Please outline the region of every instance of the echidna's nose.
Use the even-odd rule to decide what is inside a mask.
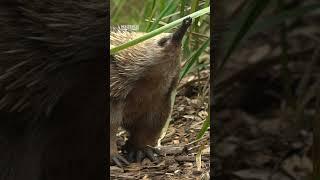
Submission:
[[[190,17],[188,17],[184,19],[180,28],[174,33],[173,34],[172,38],[172,42],[180,43],[182,40],[182,39],[188,28],[191,24],[192,22],[192,18]]]

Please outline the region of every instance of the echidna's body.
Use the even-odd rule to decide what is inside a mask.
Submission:
[[[180,65],[180,61],[179,57],[180,53],[180,46],[172,44],[162,47],[157,44],[162,39],[169,38],[171,34],[167,33],[164,33],[160,35],[125,50],[121,51],[113,56],[111,64],[111,98],[124,98],[135,88],[140,88],[137,83],[142,82],[140,83],[146,82],[145,86],[150,83],[151,87],[144,87],[140,89],[146,91],[151,94],[153,89],[165,93],[169,90],[169,87],[172,83],[175,84],[174,80],[176,79],[179,72]],[[143,35],[143,33],[127,32],[111,32],[111,45],[116,46]]]
[[[105,95],[105,41],[107,8],[105,0],[30,0],[26,1],[20,0],[1,0],[0,5],[0,130],[0,179],[8,180],[19,179],[33,180],[48,179],[98,179],[104,176],[103,158],[105,139],[103,139],[105,131],[106,106]]]
[[[115,140],[115,136],[118,126],[121,125],[128,131],[130,136],[126,146],[129,153],[129,161],[134,159],[139,160],[144,157],[137,155],[146,150],[147,145],[155,145],[160,132],[165,122],[169,115],[171,102],[171,96],[172,90],[176,87],[179,75],[180,63],[179,54],[180,56],[181,40],[192,19],[188,19],[184,24],[180,30],[173,34],[164,33],[120,52],[111,56],[111,61],[110,65],[111,71],[110,77],[111,119],[111,158],[118,158]],[[111,33],[111,46],[117,46],[142,35],[142,33],[124,32],[119,31]],[[147,156],[151,155],[145,152]]]

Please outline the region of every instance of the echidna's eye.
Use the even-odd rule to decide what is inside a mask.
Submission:
[[[166,38],[163,38],[158,41],[158,45],[162,47],[166,44],[165,43],[170,39],[168,37],[164,37]]]

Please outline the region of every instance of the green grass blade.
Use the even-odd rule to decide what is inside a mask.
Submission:
[[[185,12],[185,8],[186,0],[180,0],[180,17],[183,17]]]
[[[196,138],[197,139],[199,139],[203,137],[203,136],[210,126],[210,111],[208,111],[208,115],[202,126],[202,127]]]
[[[196,12],[196,11],[199,6],[199,0],[193,0],[191,6],[191,13]]]
[[[111,22],[112,21],[113,23],[114,20],[118,18],[119,14],[123,7],[126,1],[122,0],[121,2],[120,0],[116,6],[116,9],[112,16]]]
[[[113,54],[119,51],[129,47],[135,45],[148,39],[155,36],[172,28],[178,25],[187,17],[195,18],[201,16],[205,14],[210,13],[210,7],[207,7],[189,15],[183,18],[181,18],[170,23],[155,30],[133,40],[123,44],[116,47],[111,47],[110,49],[110,53]]]
[[[146,25],[145,32],[147,32],[147,31],[150,27],[152,23],[152,19],[154,16],[156,12],[156,7],[155,9],[156,1],[157,0],[153,0],[152,5],[151,11],[150,9],[151,14],[146,15],[143,17],[149,17],[148,20],[148,24]]]
[[[191,52],[189,46],[190,39],[189,36],[185,36],[187,37],[183,38],[182,44],[183,56],[184,57],[188,57],[188,54],[189,56]]]
[[[238,45],[245,35],[256,21],[259,16],[269,4],[270,0],[261,0],[259,1],[255,0],[251,0],[249,4],[248,8],[243,10],[242,16],[240,16],[230,28],[230,31],[225,34],[226,38],[226,46],[222,49],[226,49],[226,52],[218,68],[217,69],[217,74],[219,74],[227,60]]]
[[[210,43],[210,39],[207,39],[196,52],[195,51],[187,61],[187,65],[186,63],[182,70],[179,77],[180,81],[181,81],[182,78],[188,73],[190,69],[199,57],[204,50],[208,47]]]
[[[157,18],[155,20],[152,24],[150,28],[146,30],[148,31],[147,32],[151,31],[155,29],[159,23],[160,20],[165,16],[169,14],[170,14],[171,11],[177,8],[176,7],[175,1],[171,0],[173,1],[170,1],[169,5],[168,3],[167,5]]]

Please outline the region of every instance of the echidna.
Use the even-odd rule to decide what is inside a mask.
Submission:
[[[122,51],[111,56],[110,68],[111,72],[110,77],[110,121],[110,127],[110,159],[121,167],[123,163],[128,164],[127,160],[118,154],[116,143],[116,134],[117,130],[120,125],[126,129],[129,133],[129,140],[126,142],[125,149],[128,153],[128,160],[131,161],[135,160],[140,162],[146,155],[150,160],[155,160],[152,150],[147,145],[154,146],[166,120],[169,115],[171,103],[171,94],[177,84],[180,66],[180,51],[182,38],[190,25],[192,20],[191,18],[185,18],[182,25],[175,33],[164,33]],[[144,33],[115,31],[117,32],[111,32],[111,46],[117,46],[142,35]]]

